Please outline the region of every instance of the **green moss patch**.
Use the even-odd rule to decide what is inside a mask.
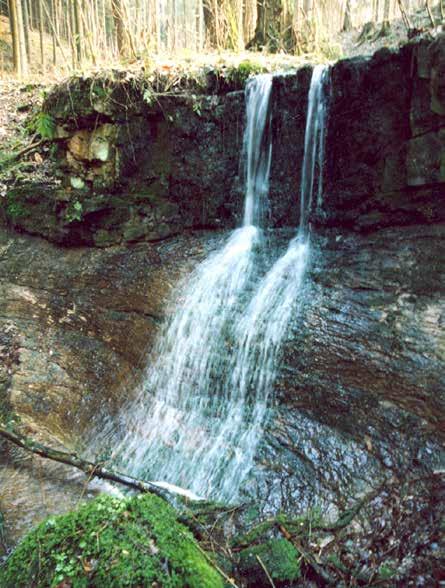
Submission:
[[[245,533],[234,538],[231,545],[236,548],[242,547],[246,547],[263,542],[269,539],[282,537],[282,526],[293,536],[306,536],[311,534],[312,530],[323,527],[324,523],[319,509],[315,508],[305,513],[305,516],[294,517],[290,517],[284,514],[280,514],[270,519],[261,522],[252,527]]]
[[[0,572],[0,584],[3,588],[54,587],[64,584],[73,588],[96,587],[150,586],[159,585],[165,588],[185,587],[198,588],[216,588],[224,586],[220,575],[208,562],[189,531],[177,521],[175,511],[160,498],[149,494],[128,499],[119,499],[103,496],[82,506],[79,510],[62,516],[49,518],[28,534]]]
[[[266,542],[244,550],[239,553],[239,573],[247,582],[248,586],[256,587],[269,586],[271,585],[266,573],[266,569],[276,586],[287,586],[298,579],[300,575],[300,557],[299,553],[292,543],[284,539],[273,539]]]

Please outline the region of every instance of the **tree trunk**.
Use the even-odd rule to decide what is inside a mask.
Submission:
[[[58,34],[57,27],[57,21],[56,17],[55,4],[54,0],[50,0],[50,8],[51,20],[53,24],[52,29],[52,42],[53,64],[54,68],[57,64],[57,50],[56,52],[57,43],[56,38]]]
[[[21,0],[17,0],[17,18],[19,37],[19,44],[21,64],[22,75],[25,76],[28,74],[28,63],[26,45],[25,29],[25,25],[23,13],[23,6]]]
[[[12,39],[13,51],[13,65],[15,72],[19,75],[21,75],[21,62],[20,57],[19,38],[19,34],[17,16],[17,7],[16,0],[9,0],[9,11],[10,27]]]
[[[79,0],[72,0],[73,4],[73,26],[74,40],[76,56],[76,61],[78,65],[82,63],[82,27]]]
[[[381,37],[387,36],[389,34],[390,28],[390,16],[391,0],[385,0],[384,3],[384,10],[383,21],[381,29],[379,35]]]
[[[388,23],[389,26],[390,15],[391,1],[392,0],[385,0],[384,5],[384,14],[383,19],[384,23]]]
[[[26,52],[27,62],[30,63],[31,61],[31,52],[29,34],[30,24],[29,9],[27,0],[22,0],[23,23],[23,27],[25,47]]]
[[[244,39],[244,25],[243,27],[244,19],[244,9],[243,2],[239,0],[235,0],[236,7],[238,35],[238,48],[237,46],[238,51],[243,51],[245,46]]]
[[[373,19],[376,24],[379,20],[380,14],[380,0],[375,0],[374,7],[374,14]]]
[[[282,43],[280,25],[281,21],[282,5],[281,0],[257,0],[257,20],[254,38],[248,43],[247,48],[255,48],[260,49],[267,47],[271,52],[275,52],[279,50]]]
[[[215,13],[215,3],[210,0],[204,0],[203,5],[204,26],[205,30],[205,40],[207,47],[212,48],[217,48],[218,44],[216,30],[217,30],[216,23],[217,16]]]
[[[352,30],[351,6],[351,0],[347,0],[343,26],[342,30],[345,32]]]
[[[118,53],[120,57],[125,57],[125,31],[123,19],[123,11],[122,0],[112,0],[112,10],[115,27],[116,38]]]
[[[74,10],[72,0],[67,0],[68,4],[67,6],[68,10],[67,18],[68,38],[70,47],[71,55],[71,64],[73,71],[76,67],[76,55],[75,44],[74,21]]]
[[[257,0],[257,21],[254,39],[255,41],[255,45],[261,48],[267,44],[266,23],[267,25],[266,8],[266,2],[269,0]]]
[[[38,14],[39,30],[40,52],[40,59],[42,71],[43,72],[45,67],[45,63],[44,42],[44,24],[43,15],[42,0],[38,0]]]
[[[431,26],[434,28],[436,25],[433,13],[431,9],[430,2],[430,0],[426,0],[426,9],[428,13],[429,18],[431,23]]]
[[[25,1],[27,5],[27,12],[29,16],[29,27],[32,31],[35,27],[35,15],[34,8],[32,0],[25,0]]]
[[[410,19],[409,20],[409,15],[403,2],[403,0],[398,0],[398,3],[402,18],[406,27],[408,31],[409,32],[412,27],[412,25]]]
[[[19,76],[26,76],[28,72],[28,66],[25,37],[22,4],[21,0],[9,0],[10,20],[11,29],[13,44],[13,49],[14,69]]]

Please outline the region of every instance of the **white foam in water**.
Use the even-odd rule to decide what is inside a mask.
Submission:
[[[269,181],[272,151],[272,143],[270,137],[270,126],[271,120],[269,115],[272,78],[267,73],[253,78],[247,83],[246,91],[247,117],[246,130],[244,136],[245,187],[245,202],[244,225],[250,225],[263,226],[267,208],[267,199],[269,188]]]
[[[220,492],[226,497],[235,494],[251,469],[263,428],[268,408],[268,398],[274,384],[278,354],[301,288],[307,259],[308,245],[295,238],[291,243],[286,254],[275,264],[262,282],[242,318],[236,326],[237,352],[234,356],[226,386],[226,397],[234,396],[231,400],[232,421],[228,421],[220,433],[221,441],[228,438],[236,447],[235,459],[228,462],[220,479]],[[233,428],[233,422],[240,424]]]
[[[230,417],[230,407],[222,396],[222,383],[227,367],[227,345],[232,321],[238,310],[240,294],[246,286],[254,268],[252,251],[258,238],[258,229],[249,225],[234,232],[225,247],[206,260],[192,276],[183,300],[170,325],[159,339],[155,363],[148,371],[140,401],[133,411],[133,422],[128,423],[129,433],[124,443],[125,454],[130,460],[130,471],[135,475],[143,475],[147,471],[153,477],[188,488],[197,494],[206,494],[209,487],[213,487],[210,472],[216,465],[208,463],[208,450],[214,443],[224,419]]]
[[[205,500],[205,499],[187,490],[173,484],[169,484],[168,482],[160,481],[152,481],[151,483],[159,488],[164,489],[173,494],[187,498],[194,501],[201,501]]]
[[[326,89],[326,83],[329,70],[326,66],[318,65],[313,70],[308,100],[308,108],[305,133],[305,145],[300,194],[300,224],[299,231],[304,237],[307,233],[309,216],[312,210],[314,191],[316,187],[316,180],[318,180],[317,201],[317,206],[321,205],[323,186],[323,177],[322,173],[324,157],[325,127],[327,106]]]

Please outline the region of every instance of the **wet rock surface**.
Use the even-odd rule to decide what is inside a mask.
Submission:
[[[255,466],[243,489],[244,498],[261,505],[258,511],[267,514],[283,509],[298,512],[315,504],[343,508],[350,498],[389,478],[424,475],[443,465],[444,380],[445,376],[443,325],[445,314],[445,233],[442,225],[386,229],[367,236],[328,234],[316,239],[304,310],[296,317],[284,348],[275,394],[275,401]],[[223,241],[226,235],[209,232],[182,235],[156,245],[146,243],[102,249],[61,249],[41,239],[2,232],[0,266],[2,353],[9,355],[12,368],[2,388],[2,401],[21,418],[31,432],[62,441],[69,447],[79,447],[106,415],[115,415],[131,396],[141,376],[147,352],[162,320],[168,315],[173,287],[210,251]],[[2,469],[3,488],[12,484],[11,469]],[[22,482],[25,488],[26,473],[19,467]],[[57,484],[45,493],[59,492]],[[280,237],[285,247],[287,233]],[[7,513],[12,505],[1,506]]]
[[[284,348],[280,373],[276,386],[276,407],[271,416],[258,465],[259,476],[249,489],[269,497],[267,508],[290,508],[305,501],[319,503],[321,496],[344,499],[349,495],[393,476],[421,475],[444,466],[445,367],[444,321],[445,317],[445,231],[442,225],[380,230],[366,237],[349,234],[324,236],[314,251],[304,310],[295,320]]]
[[[43,240],[0,231],[0,320],[2,324],[2,337],[5,341],[2,353],[7,354],[6,375],[2,378],[4,394],[8,397],[13,410],[42,425],[61,432],[74,430],[78,422],[87,422],[89,415],[94,414],[104,402],[121,401],[121,395],[129,394],[144,366],[146,353],[167,310],[168,299],[181,274],[204,255],[200,242],[192,236],[185,236],[179,241],[157,245],[143,244],[110,248],[104,250],[91,248],[59,249]]]
[[[332,70],[332,96],[327,135],[325,178],[326,199],[317,219],[323,224],[347,226],[359,231],[369,231],[379,227],[444,221],[445,215],[444,203],[445,181],[443,164],[445,119],[442,114],[444,95],[437,77],[443,68],[445,40],[443,35],[433,42],[424,40],[404,47],[397,53],[382,49],[367,61],[358,58],[339,62]]]

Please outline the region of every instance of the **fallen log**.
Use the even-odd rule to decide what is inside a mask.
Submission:
[[[44,458],[68,465],[80,470],[92,479],[94,477],[118,483],[130,488],[146,493],[153,493],[167,501],[168,491],[152,482],[146,482],[112,470],[100,464],[88,461],[83,459],[76,454],[58,450],[52,448],[42,444],[0,423],[0,437],[25,450]]]

